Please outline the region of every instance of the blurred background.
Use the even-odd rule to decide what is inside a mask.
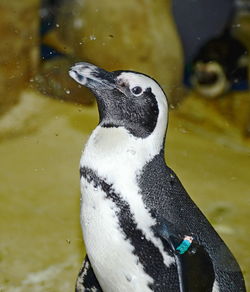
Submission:
[[[68,69],[74,62],[87,61],[109,70],[129,69],[142,72],[157,79],[167,94],[170,105],[169,127],[166,148],[166,160],[178,175],[189,193],[230,248],[241,265],[248,289],[250,286],[250,259],[249,255],[250,219],[250,99],[249,89],[250,0],[159,0],[155,1],[111,0],[0,0],[0,30],[1,34],[0,53],[0,202],[0,291],[16,292],[73,291],[76,277],[85,254],[79,220],[79,160],[84,143],[98,122],[98,116],[94,99],[90,92],[69,78]]]

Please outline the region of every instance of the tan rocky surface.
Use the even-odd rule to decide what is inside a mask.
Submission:
[[[58,20],[58,35],[64,45],[66,52],[69,52],[83,61],[88,61],[108,70],[119,70],[123,69],[139,71],[152,76],[159,81],[168,94],[170,99],[174,100],[179,93],[181,80],[182,66],[182,54],[180,42],[177,36],[173,20],[171,15],[170,2],[165,0],[151,1],[144,0],[140,1],[127,0],[127,1],[100,0],[92,1],[91,0],[79,1],[74,0],[65,2],[60,9]]]
[[[84,253],[79,218],[79,175],[78,168],[81,149],[91,131],[95,126],[98,120],[96,107],[82,107],[47,98],[33,91],[23,92],[23,100],[39,109],[34,116],[27,110],[27,122],[30,118],[35,126],[26,132],[27,123],[19,134],[0,141],[1,166],[0,171],[0,212],[1,216],[0,225],[1,232],[0,251],[0,291],[9,292],[58,292],[73,291],[75,281]],[[235,255],[242,267],[249,289],[250,285],[249,238],[250,207],[249,190],[249,180],[250,148],[248,143],[240,141],[228,134],[221,144],[218,132],[204,125],[203,130],[197,131],[198,126],[193,123],[187,125],[185,119],[174,110],[170,115],[170,121],[167,139],[166,156],[168,163],[175,171],[194,200],[208,217]],[[23,105],[21,113],[25,112]]]
[[[0,115],[4,113],[18,102],[20,93],[27,85],[37,68],[39,51],[38,46],[38,30],[39,20],[38,16],[39,2],[38,0],[27,0],[23,1],[13,0],[0,0],[0,33],[1,37],[0,52]]]

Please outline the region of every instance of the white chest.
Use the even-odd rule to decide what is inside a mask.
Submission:
[[[81,213],[81,220],[85,244],[88,255],[91,262],[97,278],[101,285],[104,291],[111,292],[124,291],[151,291],[146,284],[153,282],[148,275],[144,273],[142,265],[138,262],[138,258],[133,253],[133,247],[125,237],[120,228],[116,212],[116,207],[114,203],[106,198],[106,194],[99,188],[95,188],[93,185],[82,178],[81,183],[83,195]]]
[[[152,291],[147,287],[153,280],[149,275],[145,273],[142,266],[138,260],[138,257],[133,253],[134,247],[124,233],[120,225],[118,214],[118,205],[108,198],[107,195],[101,186],[97,186],[83,177],[81,179],[82,204],[81,213],[81,221],[86,249],[96,275],[103,289],[108,292],[126,291]],[[90,137],[81,159],[81,167],[85,167],[94,171],[99,178],[111,185],[113,190],[122,201],[126,202],[129,208],[137,227],[147,239],[150,241],[158,248],[164,259],[164,263],[168,266],[174,262],[174,259],[165,252],[162,243],[160,239],[155,237],[151,228],[155,224],[155,220],[150,215],[143,202],[141,192],[137,183],[137,176],[141,171],[146,162],[150,160],[153,156],[154,148],[146,145],[145,141],[137,140],[130,138],[125,130],[115,129],[107,134],[106,129],[101,129]]]

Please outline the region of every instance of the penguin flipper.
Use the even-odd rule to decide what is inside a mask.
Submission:
[[[154,230],[161,239],[162,239],[166,249],[171,251],[175,258],[178,273],[180,289],[181,292],[189,292],[187,291],[198,292],[202,291],[205,292],[212,292],[215,279],[215,273],[212,261],[204,246],[200,245],[192,236],[193,235],[184,234],[181,232],[176,231],[169,221],[168,222],[161,218],[159,223]]]
[[[83,264],[78,275],[75,288],[75,292],[103,292],[103,291],[95,275],[90,262],[87,255],[86,254],[85,260],[84,258]]]

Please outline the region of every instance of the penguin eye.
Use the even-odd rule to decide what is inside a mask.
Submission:
[[[136,95],[137,96],[141,95],[142,93],[143,92],[141,87],[140,86],[136,86],[131,89],[132,94]]]

